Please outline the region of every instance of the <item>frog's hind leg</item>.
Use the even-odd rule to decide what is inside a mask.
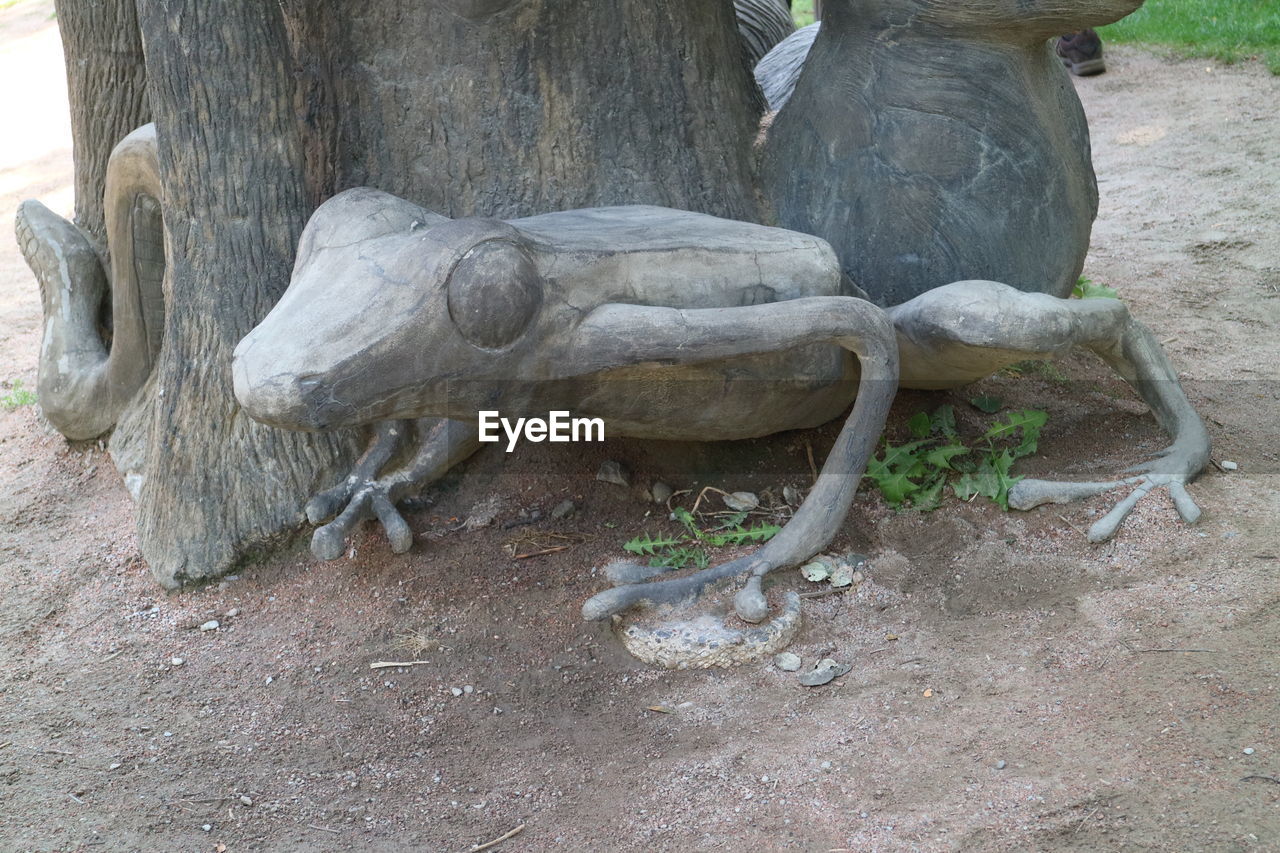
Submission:
[[[1173,443],[1151,460],[1129,469],[1143,474],[1109,482],[1077,483],[1022,479],[1009,493],[1010,505],[1018,509],[1088,497],[1130,483],[1136,490],[1089,530],[1088,539],[1097,542],[1109,539],[1139,500],[1158,486],[1167,486],[1178,512],[1190,524],[1201,514],[1184,487],[1207,465],[1210,448],[1208,433],[1187,398],[1168,359],[1149,330],[1131,316],[1123,303],[1114,299],[1067,300],[1043,294],[1025,293],[995,282],[964,281],[942,287],[888,310],[897,330],[901,357],[901,384],[906,387],[947,388],[973,381],[1019,360],[1055,358],[1078,346],[1093,350],[1130,384],[1151,408],[1159,424],[1173,438]]]
[[[622,584],[593,596],[582,606],[585,619],[601,619],[639,603],[674,604],[691,599],[716,580],[749,574],[748,584],[734,599],[738,616],[759,623],[769,613],[760,584],[763,574],[804,561],[829,543],[845,518],[867,462],[877,442],[897,387],[897,355],[892,328],[883,310],[854,297],[833,296],[804,298],[757,306],[681,310],[629,305],[611,305],[596,309],[580,328],[579,351],[592,353],[598,365],[656,362],[691,363],[782,350],[824,341],[838,344],[857,355],[861,368],[856,402],[806,500],[780,532],[754,553],[682,578],[637,583],[646,573],[642,566],[611,566],[610,577]]]

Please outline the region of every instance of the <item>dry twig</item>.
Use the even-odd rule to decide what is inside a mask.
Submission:
[[[476,853],[493,847],[515,836],[524,830],[527,825],[521,824],[508,832],[489,842],[471,847],[466,853]]]
[[[563,534],[543,532],[530,532],[508,540],[503,546],[512,559],[518,560],[541,556],[566,550],[585,541],[586,537],[574,534]]]

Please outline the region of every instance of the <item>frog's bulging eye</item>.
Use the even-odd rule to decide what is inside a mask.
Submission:
[[[538,309],[542,298],[541,280],[533,261],[521,246],[504,239],[484,241],[472,249],[456,264],[449,277],[447,300],[450,316],[457,329],[473,345],[487,349],[501,349],[514,343],[529,325]]]

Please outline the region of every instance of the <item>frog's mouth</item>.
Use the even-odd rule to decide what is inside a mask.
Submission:
[[[268,425],[290,429],[319,430],[331,428],[335,420],[332,407],[317,403],[314,397],[321,384],[321,377],[317,374],[299,375],[273,367],[268,358],[257,357],[254,345],[255,341],[252,334],[238,345],[233,355],[232,368],[234,393],[242,408],[253,418]]]

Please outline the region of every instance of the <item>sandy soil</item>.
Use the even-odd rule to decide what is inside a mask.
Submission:
[[[833,429],[723,447],[610,442],[601,447],[487,452],[426,495],[429,505],[410,518],[422,541],[411,555],[394,558],[373,526],[360,533],[346,559],[319,565],[302,548],[197,592],[165,596],[139,559],[128,497],[100,445],[66,445],[29,406],[0,412],[0,850],[464,850],[524,825],[500,850],[1280,850],[1280,524],[1277,407],[1280,312],[1280,115],[1280,79],[1254,66],[1223,67],[1116,48],[1106,76],[1077,82],[1092,121],[1103,203],[1087,274],[1118,289],[1165,342],[1232,473],[1212,468],[1191,490],[1206,512],[1197,527],[1184,527],[1163,498],[1144,501],[1115,542],[1091,547],[1080,533],[1115,497],[1021,514],[952,501],[933,514],[892,513],[875,496],[861,496],[838,544],[871,555],[868,581],[854,594],[806,601],[806,625],[792,649],[810,662],[825,653],[854,665],[849,675],[814,690],[766,664],[712,672],[655,672],[626,657],[606,626],[581,623],[577,607],[603,584],[594,570],[633,534],[663,526],[638,491],[658,478],[681,488],[753,489],[808,485],[807,443],[824,453]],[[70,158],[60,55],[48,0],[30,0],[0,11],[0,112],[11,118],[0,138],[0,222],[27,196],[70,210]],[[1162,442],[1149,413],[1100,365],[1080,356],[1054,371],[997,376],[979,390],[1051,413],[1040,453],[1021,472],[1083,479],[1109,476]],[[0,381],[35,385],[40,318],[36,287],[10,239],[0,239]],[[523,535],[580,535],[583,543],[549,556],[515,561],[503,546]],[[904,394],[894,411],[895,430],[913,412],[950,400],[973,422],[964,395]],[[506,528],[527,509],[547,510],[568,496],[582,507],[573,519]],[[621,459],[636,473],[633,491],[594,480],[603,458]],[[500,510],[493,526],[467,532],[455,522],[495,496]],[[372,661],[420,657],[415,667],[370,670]],[[778,586],[806,585],[792,572]]]

